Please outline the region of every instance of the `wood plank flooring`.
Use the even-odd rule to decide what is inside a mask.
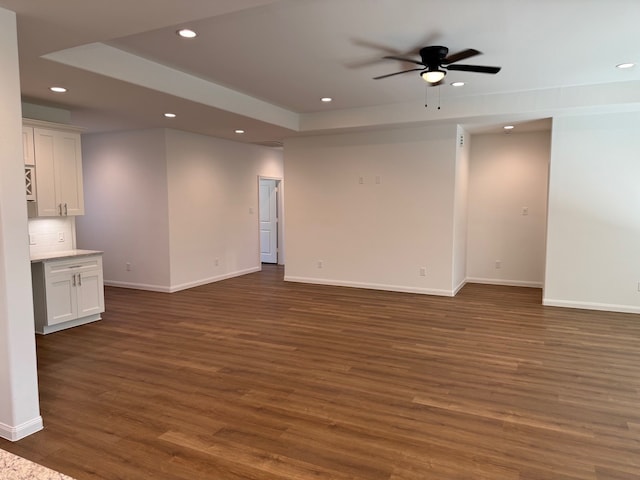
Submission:
[[[103,479],[398,480],[438,479],[599,480],[640,479],[640,315],[622,314],[542,307],[538,289],[468,285],[454,298],[447,298],[333,287],[284,283],[282,267],[266,266],[262,272],[172,294],[107,288],[104,321],[37,338],[41,403],[45,430],[16,443],[0,441],[0,447],[81,480]]]

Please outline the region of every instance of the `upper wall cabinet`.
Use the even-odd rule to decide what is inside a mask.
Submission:
[[[82,175],[81,141],[79,131],[71,127],[41,122],[24,121],[23,138],[26,143],[25,148],[25,162],[27,158],[29,137],[33,138],[33,155],[35,167],[35,181],[36,187],[35,216],[71,216],[84,214],[84,205]]]
[[[33,127],[25,126],[23,125],[22,131],[23,147],[24,162],[26,166],[31,166],[35,165],[34,142],[33,133]]]

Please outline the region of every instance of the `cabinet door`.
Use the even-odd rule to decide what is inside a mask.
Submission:
[[[82,317],[90,315],[97,314],[104,312],[104,292],[102,271],[99,269],[91,269],[77,274],[77,287],[78,317]]]
[[[24,161],[25,165],[31,166],[35,164],[34,149],[34,130],[32,127],[24,126],[22,128],[23,150]]]
[[[61,214],[60,205],[57,199],[55,183],[55,170],[54,166],[55,152],[55,131],[37,128],[34,128],[34,146],[36,166],[36,182],[37,216],[58,216]]]
[[[55,167],[57,200],[62,206],[62,215],[84,215],[84,210],[81,151],[81,145],[80,134],[73,132],[56,132]]]
[[[79,133],[40,128],[33,128],[36,169],[37,216],[84,215],[84,205],[82,177],[81,142]]]
[[[68,271],[49,275],[46,281],[47,324],[52,325],[76,319],[78,317],[77,298],[76,274]]]

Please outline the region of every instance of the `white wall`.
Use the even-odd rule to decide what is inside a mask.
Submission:
[[[282,150],[244,144],[168,129],[166,138],[169,187],[168,191],[171,261],[171,286],[175,290],[260,270],[261,266],[259,253],[258,176],[283,178]]]
[[[458,291],[464,286],[466,279],[467,245],[468,203],[469,168],[470,154],[470,144],[471,136],[460,126],[458,126],[457,133],[456,165],[455,176],[454,205],[454,235],[453,264],[453,282],[452,287],[454,292]]]
[[[259,270],[258,175],[282,177],[282,154],[279,150],[234,142],[172,130],[153,130],[108,134],[83,135],[83,165],[86,215],[76,220],[78,248],[104,250],[105,284],[169,292]],[[127,272],[126,263],[132,265]]]
[[[72,124],[71,117],[71,111],[66,109],[29,103],[27,102],[22,102],[22,114],[23,118],[38,120],[61,124]]]
[[[105,283],[163,291],[170,285],[167,167],[164,129],[129,132],[86,135],[82,136],[85,215],[77,218],[76,223],[77,247],[104,251],[103,262]],[[130,263],[130,270],[125,266]]]
[[[456,125],[437,126],[288,139],[285,143],[285,172],[287,195],[285,199],[287,256],[285,279],[292,281],[333,284],[446,295],[453,295],[453,221],[456,151]],[[420,276],[420,267],[426,267],[426,276]]]
[[[20,90],[18,70],[18,51],[15,13],[0,8],[0,172],[0,278],[0,437],[15,441],[43,428],[39,408],[35,345],[34,320],[32,300],[26,201],[24,183],[24,168],[22,152]]]
[[[549,190],[549,210],[546,271],[544,301],[545,305],[553,305],[640,313],[640,257],[638,250],[640,242],[640,138],[638,131],[640,112],[559,118],[554,119]]]
[[[550,131],[539,131],[522,133],[473,135],[471,142],[468,211],[467,280],[472,282],[541,287],[544,279],[548,171],[550,154]],[[523,207],[528,209],[528,215],[523,215]],[[501,268],[496,268],[496,261],[501,261]]]

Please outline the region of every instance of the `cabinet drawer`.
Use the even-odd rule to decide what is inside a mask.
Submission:
[[[70,272],[74,272],[78,273],[90,270],[101,269],[102,267],[102,260],[101,256],[98,255],[94,256],[88,256],[74,259],[64,260],[49,261],[45,263],[45,274],[48,275]]]

